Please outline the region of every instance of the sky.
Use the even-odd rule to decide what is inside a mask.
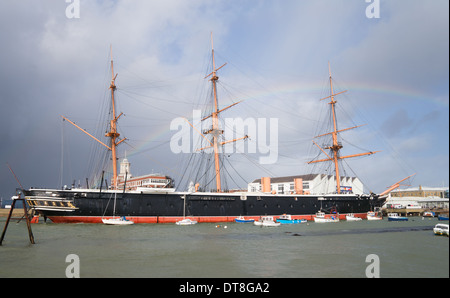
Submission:
[[[306,164],[320,153],[312,141],[324,126],[321,118],[327,115],[328,101],[319,99],[329,96],[329,64],[335,92],[347,91],[336,97],[339,129],[363,124],[342,134],[342,155],[371,151],[381,151],[371,156],[345,160],[346,174],[359,176],[368,191],[381,192],[394,183],[412,174],[417,174],[408,182],[412,186],[440,187],[449,185],[449,4],[446,0],[372,0],[182,0],[146,1],[2,0],[0,8],[0,196],[8,200],[18,185],[8,166],[13,170],[23,187],[39,187],[58,188],[75,180],[84,185],[100,145],[59,117],[64,115],[101,139],[104,133],[98,124],[102,109],[109,99],[111,47],[116,77],[118,113],[122,112],[119,131],[128,140],[119,146],[119,157],[130,160],[132,174],[164,173],[174,178],[176,183],[187,179],[183,167],[191,154],[175,153],[171,145],[178,131],[169,128],[182,117],[194,122],[194,110],[204,108],[210,82],[206,77],[211,71],[211,31],[214,42],[216,68],[227,63],[219,72],[219,104],[221,108],[242,100],[239,104],[222,113],[223,119],[251,119],[258,123],[257,133],[229,154],[235,176],[231,188],[245,188],[247,183],[264,176],[285,176],[311,173],[322,169],[331,173],[331,168],[316,167]],[[262,164],[260,156],[276,156],[276,161]]]

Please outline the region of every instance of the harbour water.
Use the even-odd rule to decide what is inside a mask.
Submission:
[[[66,261],[67,256],[73,254],[79,257],[79,277],[113,277],[186,278],[366,278],[366,268],[374,264],[365,260],[370,254],[379,257],[379,274],[380,278],[405,277],[414,278],[449,277],[449,237],[434,236],[432,229],[439,220],[412,216],[408,222],[369,221],[329,223],[311,223],[270,227],[258,227],[251,224],[226,223],[220,224],[199,224],[192,226],[178,226],[174,224],[140,224],[129,226],[109,226],[97,224],[65,224],[41,223],[32,225],[36,245],[29,244],[26,223],[11,222],[0,250],[0,277],[66,277],[66,269],[72,264]],[[2,230],[6,219],[0,218],[0,226]]]

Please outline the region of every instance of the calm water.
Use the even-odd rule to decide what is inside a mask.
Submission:
[[[449,238],[433,235],[432,229],[438,220],[415,217],[406,222],[371,221],[328,223],[314,223],[261,228],[250,224],[224,223],[217,229],[215,224],[198,224],[194,226],[158,225],[145,224],[129,226],[111,226],[87,224],[63,224],[43,223],[32,225],[36,245],[29,244],[25,223],[11,223],[0,251],[0,277],[65,277],[66,255],[73,254],[80,256],[80,277],[197,277],[201,278],[222,277],[236,278],[241,277],[261,278],[284,277],[366,277],[366,257],[370,254],[377,254],[380,260],[380,277],[449,277]],[[0,229],[4,228],[5,219],[0,217]]]

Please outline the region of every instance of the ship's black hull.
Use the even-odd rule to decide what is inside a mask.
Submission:
[[[270,215],[274,216],[287,214],[311,220],[313,215],[320,210],[331,212],[332,209],[342,215],[349,213],[359,214],[361,218],[368,212],[381,205],[381,201],[376,197],[364,195],[326,195],[322,196],[314,195],[274,195],[250,193],[238,194],[206,193],[191,193],[175,192],[161,193],[115,192],[101,192],[97,190],[78,189],[68,190],[47,190],[31,189],[23,191],[30,207],[45,217],[55,222],[73,222],[100,223],[102,217],[109,217],[113,216],[114,200],[115,202],[115,215],[130,218],[137,223],[161,223],[174,222],[182,218],[184,208],[186,217],[194,218],[200,222],[216,222],[233,221],[237,216],[256,217]]]

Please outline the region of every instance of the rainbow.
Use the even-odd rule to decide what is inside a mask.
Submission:
[[[251,103],[252,100],[264,101],[269,98],[284,99],[295,98],[297,99],[306,96],[319,99],[324,96],[327,96],[328,88],[325,82],[307,83],[292,82],[278,85],[274,88],[261,88],[244,94],[245,98],[240,98]],[[347,94],[356,93],[363,93],[369,95],[374,95],[383,98],[392,98],[405,99],[429,103],[446,108],[449,108],[449,101],[440,99],[435,97],[428,96],[413,88],[396,86],[375,86],[367,83],[355,82],[351,82],[344,90],[349,90]],[[141,151],[148,149],[152,143],[158,140],[169,140],[172,133],[168,124],[156,127],[156,130],[151,130],[148,135],[144,137],[143,141],[128,155],[131,156],[141,153]],[[337,88],[335,92],[339,92]]]

